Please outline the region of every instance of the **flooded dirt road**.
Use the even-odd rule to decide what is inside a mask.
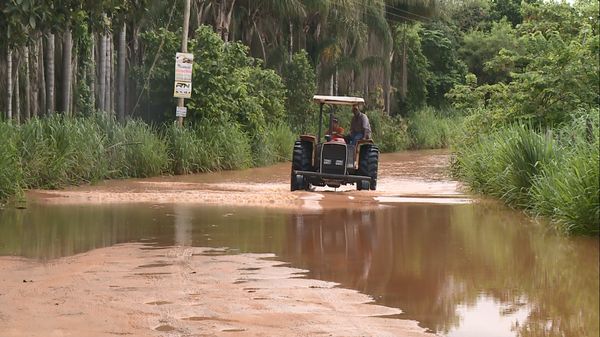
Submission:
[[[112,335],[157,336],[424,336],[436,334],[440,336],[598,336],[599,297],[598,238],[565,238],[516,212],[489,201],[474,200],[460,192],[459,185],[444,175],[449,156],[439,150],[383,155],[377,191],[318,189],[314,192],[288,192],[289,165],[213,174],[112,182],[61,191],[37,191],[30,194],[27,210],[0,210],[0,336],[108,336]]]

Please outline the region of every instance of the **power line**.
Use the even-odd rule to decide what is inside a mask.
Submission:
[[[388,4],[385,4],[385,6],[397,11],[398,11],[411,15],[421,18],[428,21],[430,20],[430,18],[405,10],[402,9]]]
[[[393,6],[385,4],[385,6],[391,9],[407,13],[423,19],[424,20],[417,19],[392,12],[386,8],[383,9],[386,15],[386,19],[395,23],[405,23],[405,21],[422,22],[423,20],[430,21],[431,19]],[[360,14],[371,15],[372,17],[376,17],[376,15],[367,10],[371,8],[366,5],[358,0],[347,0],[357,6],[362,8],[362,11],[355,10],[354,13]],[[343,7],[339,4],[334,3],[333,6],[340,8],[344,10],[349,10]]]
[[[384,11],[384,13],[389,15],[392,17],[386,17],[386,19],[394,23],[403,23],[406,21],[420,22],[422,21],[416,19],[400,15],[395,13],[391,13],[387,11]],[[364,10],[362,11],[358,9],[352,10],[350,10],[338,4],[333,4],[332,6],[343,10],[355,12],[353,13],[358,14],[362,14],[371,16],[376,18],[378,16],[368,11]],[[355,2],[355,4],[359,5],[359,7],[362,7],[362,4]],[[367,8],[366,5],[365,8]]]

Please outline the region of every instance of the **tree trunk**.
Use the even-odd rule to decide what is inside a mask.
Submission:
[[[9,46],[9,48],[7,48],[7,116],[6,116],[8,120],[12,119],[13,115],[12,106],[13,93],[12,70],[12,51]]]
[[[119,35],[118,54],[118,73],[117,77],[118,81],[118,105],[117,103],[118,118],[122,123],[125,119],[125,99],[126,89],[125,85],[126,81],[125,77],[126,55],[126,23],[123,23],[121,31]]]
[[[330,78],[330,88],[329,92],[330,96],[334,96],[334,74],[332,74]]]
[[[46,113],[46,80],[44,72],[44,55],[43,40],[43,36],[40,36],[38,43],[38,66],[36,70],[38,73],[38,82],[40,86],[39,95],[39,109],[38,114],[42,115]]]
[[[15,69],[15,76],[14,74],[15,81],[15,87],[14,91],[15,101],[15,105],[14,116],[17,124],[20,124],[21,116],[20,117],[21,112],[20,101],[20,79],[19,72],[20,62],[17,62]]]
[[[104,101],[105,109],[109,114],[112,113],[111,108],[110,98],[111,90],[111,80],[110,82],[111,76],[111,34],[107,34],[106,38],[105,63],[105,71],[104,69],[105,80]]]
[[[403,47],[401,63],[401,84],[399,92],[402,100],[403,101],[406,99],[407,95],[407,60],[406,45],[406,41],[403,42]]]
[[[139,48],[139,37],[140,27],[138,23],[134,22],[132,29],[132,49],[130,57],[129,66],[134,67],[138,66],[139,62],[140,55]],[[129,83],[127,99],[127,109],[129,112],[129,114],[134,114],[135,100],[138,93],[135,79],[129,78],[128,81]]]
[[[259,29],[258,28],[256,21],[254,21],[253,24],[256,32],[259,39],[260,45],[261,45],[261,49],[263,56],[264,63],[266,64],[267,60],[267,57],[266,50],[263,38],[261,33]]]
[[[334,79],[335,93],[336,97],[339,93],[339,74],[337,66],[336,66],[334,74]]]
[[[221,0],[219,5],[216,23],[217,23],[217,32],[221,37],[224,42],[229,42],[229,31],[231,23],[231,19],[233,10],[234,9],[236,0]]]
[[[79,65],[79,56],[77,48],[72,48],[73,53],[72,58],[71,75],[72,75],[70,80],[71,84],[69,88],[70,93],[68,102],[70,115],[74,115],[76,111],[75,108],[75,97],[80,94],[77,87],[74,86],[74,85],[85,79],[78,77]]]
[[[26,121],[30,119],[31,113],[31,96],[32,90],[31,92],[30,75],[30,70],[29,47],[25,46],[23,49],[23,57],[25,61],[25,92],[24,99],[25,97],[24,116],[24,120]]]
[[[32,48],[29,54],[30,59],[31,63],[31,69],[29,69],[30,66],[28,61],[27,69],[28,67],[27,73],[29,73],[27,81],[31,83],[30,108],[31,116],[34,117],[38,115],[39,99],[39,91],[38,66],[39,62],[38,53],[38,43],[37,39],[32,43]]]
[[[114,35],[110,34],[108,40],[109,43],[107,49],[108,53],[107,58],[108,69],[107,70],[107,80],[108,86],[107,95],[108,93],[107,101],[107,105],[110,113],[114,114],[115,111],[114,106],[114,95],[115,91],[114,86],[115,82],[114,69],[114,43],[113,36]]]
[[[106,37],[104,34],[100,34],[99,48],[98,53],[99,58],[98,71],[98,96],[97,103],[98,109],[102,111],[106,111],[105,99],[106,83],[106,49],[107,45],[106,41]]]
[[[289,35],[288,54],[288,60],[291,64],[293,55],[294,35],[293,24],[291,20],[289,22]]]
[[[394,54],[393,48],[389,53],[387,60],[387,63],[384,68],[384,86],[385,98],[384,96],[385,102],[385,113],[390,116],[391,113],[391,101],[392,95],[391,80],[391,76],[392,72],[391,65],[393,64]]]
[[[47,37],[46,60],[46,101],[47,111],[48,115],[52,115],[55,111],[55,50],[55,37],[53,33],[48,33]]]
[[[63,35],[63,56],[62,85],[62,109],[66,116],[70,116],[71,112],[71,94],[72,72],[72,38],[71,29],[67,28]]]
[[[90,96],[92,109],[96,109],[96,89],[95,85],[96,81],[95,71],[96,59],[95,55],[96,43],[96,34],[92,32],[91,36],[90,47],[91,48],[89,52],[90,58],[90,63],[87,67],[86,72],[86,77],[88,78],[90,86]]]

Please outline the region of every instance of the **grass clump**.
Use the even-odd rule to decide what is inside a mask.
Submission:
[[[261,166],[270,165],[279,162],[285,161],[289,159],[294,142],[297,137],[285,123],[277,123],[267,127],[264,134],[256,135],[254,136],[252,141],[253,163],[254,166]]]
[[[119,177],[149,177],[167,173],[169,169],[169,158],[167,148],[167,144],[152,127],[140,120],[130,120],[120,130],[120,134],[114,139],[119,142],[112,145],[119,145],[123,161],[120,163],[120,167],[116,167],[115,171],[119,172]]]
[[[2,136],[2,140],[0,143],[0,201],[4,200],[13,195],[21,193],[23,174],[20,162],[19,154],[17,146],[17,128],[11,124],[3,122],[0,122],[0,133]]]
[[[206,148],[202,146],[202,142],[196,131],[193,127],[187,126],[183,128],[171,123],[166,129],[166,135],[169,157],[171,161],[171,169],[174,174],[188,174],[206,171],[210,162]]]
[[[531,189],[532,204],[537,213],[553,218],[559,229],[567,233],[600,235],[600,172],[600,143],[598,119],[598,113],[590,115],[577,118],[567,127],[558,134],[558,145],[561,155],[551,162],[540,176],[535,180]]]
[[[494,133],[480,136],[478,141],[471,141],[463,144],[456,149],[456,159],[453,165],[454,175],[466,182],[471,190],[500,198],[510,205],[524,208],[533,213],[550,217],[560,230],[569,233],[598,235],[600,231],[599,174],[599,152],[598,121],[586,119],[582,122],[576,120],[571,126],[565,127],[554,133],[549,131],[539,132],[527,127],[515,126],[501,128]]]
[[[546,164],[552,161],[555,156],[553,148],[553,140],[547,136],[517,125],[512,127],[502,129],[492,134],[482,136],[478,142],[458,149],[455,165],[455,174],[469,185],[475,191],[501,198],[509,204],[528,208],[528,193],[536,176],[540,174]]]
[[[69,119],[56,115],[45,119],[34,119],[19,128],[19,150],[24,172],[24,183],[26,188],[59,188],[67,185],[84,183],[97,181],[105,177],[107,173],[107,164],[104,159],[104,141],[97,124],[90,119]]]
[[[413,149],[428,149],[447,148],[454,137],[454,133],[459,124],[459,118],[451,116],[446,116],[440,112],[436,112],[432,108],[428,107],[411,114],[408,120],[408,129],[407,129],[411,144],[410,147]]]

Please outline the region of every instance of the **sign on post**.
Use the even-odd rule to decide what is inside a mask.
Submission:
[[[177,107],[176,110],[176,117],[186,117],[187,113],[187,108],[185,107]]]
[[[174,97],[181,98],[191,98],[192,87],[192,83],[190,82],[183,82],[175,81]]]
[[[191,98],[192,88],[192,80],[193,58],[193,54],[189,53],[180,53],[176,53],[175,74],[174,97],[181,98]]]

